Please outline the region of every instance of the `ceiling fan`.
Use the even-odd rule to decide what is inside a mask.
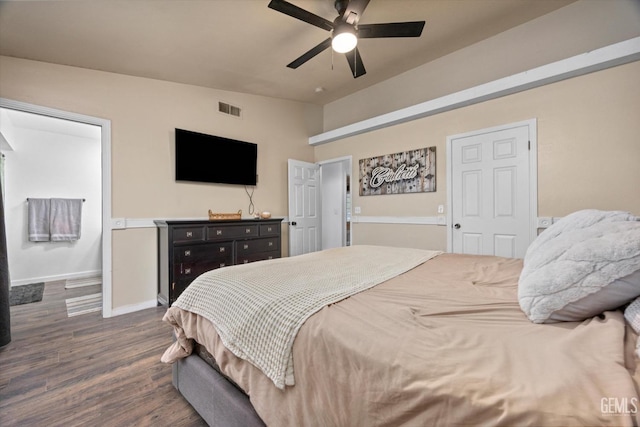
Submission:
[[[334,51],[345,54],[354,78],[364,75],[366,71],[357,46],[358,39],[367,38],[413,37],[420,37],[426,21],[420,21],[393,23],[365,24],[359,25],[359,21],[370,0],[335,0],[334,6],[339,15],[333,22],[307,11],[284,0],[271,0],[267,7],[331,32],[331,36],[290,63],[286,66],[294,70],[331,46]]]

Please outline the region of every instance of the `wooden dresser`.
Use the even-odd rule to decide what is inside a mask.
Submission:
[[[281,257],[281,218],[268,219],[226,220],[215,221],[199,220],[195,221],[165,220],[155,220],[158,230],[158,305],[171,305],[185,288],[199,275],[210,270],[227,266]]]

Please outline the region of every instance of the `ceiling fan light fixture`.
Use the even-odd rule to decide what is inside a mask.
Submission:
[[[356,32],[354,26],[347,24],[336,25],[333,31],[332,39],[331,44],[334,51],[340,53],[344,53],[348,52],[352,50],[356,47],[357,43],[357,39]]]

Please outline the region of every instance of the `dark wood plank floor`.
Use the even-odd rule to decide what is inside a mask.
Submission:
[[[161,321],[165,308],[154,308],[103,320],[100,313],[93,313],[67,318],[65,298],[97,292],[93,289],[79,288],[65,291],[63,282],[53,282],[46,285],[42,302],[11,307],[12,342],[0,350],[0,426],[205,426],[207,425],[171,385],[171,366],[160,363],[160,356],[171,341],[171,328]]]

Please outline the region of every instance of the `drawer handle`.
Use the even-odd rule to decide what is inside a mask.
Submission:
[[[225,252],[225,247],[220,247],[219,250],[219,252]]]
[[[220,263],[219,267],[223,267],[227,264],[224,263]]]
[[[185,250],[184,252],[184,256],[186,257],[191,255],[191,254],[190,250]]]
[[[270,232],[272,231],[272,227],[268,227],[267,229],[269,233]]]
[[[273,242],[269,241],[271,242],[268,242],[268,246],[270,247],[273,246]]]
[[[248,244],[244,244],[243,249],[245,249],[245,250],[249,248],[249,245]]]
[[[216,229],[216,235],[222,235],[223,231],[223,230],[218,229],[217,231]]]
[[[246,228],[245,233],[247,234],[251,233],[251,229],[250,228]]]
[[[193,232],[189,231],[186,232],[186,237],[193,237]]]
[[[185,268],[185,271],[184,269],[185,274],[191,274],[191,268]]]

